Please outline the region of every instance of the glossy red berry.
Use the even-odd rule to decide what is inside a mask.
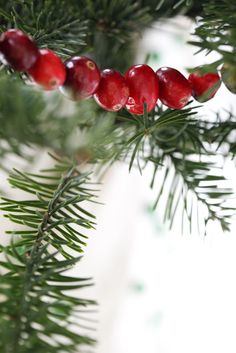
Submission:
[[[34,65],[28,72],[32,78],[36,83],[40,85],[46,90],[51,90],[55,89],[64,84],[66,76],[66,71],[63,63],[59,57],[52,51],[48,49],[41,49],[40,54],[38,59]]]
[[[79,57],[74,57],[70,59],[65,62],[66,72],[66,80],[62,90],[68,96],[73,99],[83,99],[91,97],[96,91],[98,87],[100,80],[101,75],[99,69],[94,61],[86,57],[78,56]]]
[[[216,73],[204,73],[196,72],[190,74],[188,80],[191,86],[192,90],[192,94],[195,99],[200,102],[204,102],[210,99],[215,95],[219,88],[221,83],[219,75]]]
[[[156,73],[159,83],[160,95],[160,99],[163,104],[170,108],[175,109],[180,109],[184,107],[187,103],[192,94],[192,90],[190,85],[187,79],[177,70],[173,68],[167,67],[161,67]]]
[[[133,114],[140,115],[144,113],[144,104],[146,101],[147,107],[147,111],[149,112],[155,107],[159,94],[159,90],[158,81],[154,71],[146,64],[140,65],[135,65],[129,68],[125,75],[125,78],[130,91],[129,97],[126,105],[126,109]]]
[[[14,69],[18,71],[26,71],[32,67],[35,63],[39,55],[39,51],[36,45],[30,37],[21,31],[16,29],[12,29],[2,33],[0,37],[0,53],[5,61]]]
[[[127,85],[123,76],[118,72],[111,69],[107,69],[101,72],[101,78],[99,86],[94,96],[95,100],[100,106],[106,110],[115,112],[120,110],[126,104],[129,94],[129,89]]]

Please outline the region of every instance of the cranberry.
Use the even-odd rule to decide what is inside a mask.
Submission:
[[[180,109],[184,107],[187,103],[191,95],[192,91],[190,85],[188,81],[180,72],[175,69],[168,67],[161,67],[156,73],[159,82],[160,94],[160,99],[163,104],[170,108],[175,109]]]
[[[128,100],[126,105],[126,109],[133,114],[140,115],[144,113],[144,104],[146,101],[147,107],[147,111],[150,112],[155,106],[158,98],[159,92],[158,81],[154,71],[146,64],[140,65],[135,65],[129,68],[125,75],[125,78],[129,88],[130,92]]]
[[[18,71],[26,71],[32,67],[35,63],[39,55],[39,51],[36,45],[30,37],[21,31],[16,29],[11,29],[2,33],[0,37],[0,53],[8,64],[14,69]]]
[[[63,84],[65,80],[66,76],[66,71],[63,63],[59,57],[52,51],[48,49],[40,49],[40,55],[38,59],[34,65],[28,72],[34,81],[45,89],[48,90],[52,90],[57,88]]]
[[[209,73],[201,74],[200,72],[196,72],[190,74],[188,79],[192,89],[192,94],[195,99],[200,102],[204,102],[212,98],[216,93],[219,88],[221,83],[219,75],[216,73]]]
[[[110,69],[106,69],[101,72],[101,78],[99,86],[94,96],[95,100],[100,106],[106,110],[116,112],[114,111],[118,111],[123,107],[124,107],[127,101],[129,94],[129,89],[127,85],[123,76],[118,72],[114,70]]]
[[[77,56],[70,59],[65,62],[66,72],[66,80],[64,85],[62,89],[67,95],[68,92],[69,97],[73,99],[83,99],[91,97],[96,91],[98,87],[100,80],[100,71],[94,61],[86,57],[81,56]]]

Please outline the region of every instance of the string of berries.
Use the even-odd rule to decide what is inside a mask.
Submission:
[[[31,80],[46,90],[53,90],[59,88],[69,98],[75,100],[80,100],[89,98],[93,96],[95,100],[103,109],[114,112],[118,111],[125,107],[131,114],[142,115],[144,112],[144,103],[146,103],[147,111],[150,112],[156,106],[158,99],[169,108],[174,109],[182,109],[187,103],[192,95],[197,101],[204,102],[210,99],[215,95],[221,84],[221,79],[217,72],[202,74],[199,70],[193,73],[186,79],[180,72],[173,68],[167,67],[160,68],[156,73],[146,64],[136,65],[130,67],[124,76],[112,69],[106,69],[101,72],[94,61],[89,58],[82,56],[77,56],[63,62],[54,52],[48,49],[39,49],[31,37],[17,29],[11,29],[2,33],[0,37],[0,54],[2,62],[9,65],[16,71],[24,71],[30,76]],[[229,68],[225,68],[222,77],[226,76],[226,72]]]

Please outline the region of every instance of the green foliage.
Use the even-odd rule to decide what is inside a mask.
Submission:
[[[199,24],[195,32],[196,40],[189,42],[200,48],[199,51],[205,51],[206,54],[212,51],[219,53],[221,57],[221,61],[218,62],[218,66],[222,62],[232,63],[235,64],[236,50],[236,2],[228,0],[218,1],[211,0],[204,3],[203,8],[203,17],[200,19]]]
[[[92,305],[95,301],[79,298],[69,293],[74,290],[79,290],[91,284],[91,279],[73,277],[63,274],[82,258],[75,253],[82,252],[87,238],[82,230],[94,228],[94,216],[84,208],[84,203],[93,201],[95,192],[91,186],[88,175],[80,173],[76,166],[66,161],[59,161],[54,168],[37,175],[22,173],[16,170],[8,179],[11,185],[30,194],[32,198],[18,201],[7,198],[3,198],[0,206],[10,220],[19,225],[18,230],[7,232],[13,237],[10,245],[0,248],[5,255],[5,260],[0,262],[1,277],[0,296],[0,327],[1,331],[0,350],[6,353],[27,353],[36,352],[41,353],[45,351],[49,353],[70,352],[77,352],[80,347],[94,344],[94,340],[84,334],[78,334],[75,329],[83,330],[83,313],[88,305]]]
[[[142,0],[141,2],[142,6],[147,6],[149,12],[153,19],[157,20],[164,17],[171,17],[176,15],[181,14],[187,15],[191,17],[195,17],[197,14],[198,16],[201,14],[202,8],[204,1],[200,0],[196,2],[197,1],[189,0],[177,0],[179,1],[171,0],[158,0],[160,1],[152,0]]]
[[[95,163],[100,160],[105,161],[115,153],[113,143],[116,138],[116,132],[113,128],[115,116],[100,110],[96,103],[92,100],[74,103],[64,98],[59,92],[44,94],[41,91],[34,89],[29,85],[24,85],[22,81],[14,77],[0,74],[0,122],[1,126],[0,137],[0,153],[2,166],[6,167],[5,157],[13,153],[25,157],[24,146],[38,147],[42,147],[54,150],[61,154],[69,156],[74,155],[80,160],[86,152],[89,162]]]
[[[102,68],[114,67],[124,73],[133,62],[135,57],[135,47],[137,39],[141,37],[143,30],[151,26],[153,22],[164,17],[168,17],[176,15],[180,13],[185,13],[194,6],[193,1],[182,1],[158,0],[92,0],[83,0],[79,2],[75,0],[77,7],[82,9],[86,19],[88,19],[91,33],[88,40],[92,47],[94,57]]]
[[[149,8],[141,5],[139,1],[129,0],[109,0],[93,1],[83,0],[78,3],[78,7],[84,9],[83,13],[86,19],[88,18],[92,26],[92,32],[96,33],[97,30],[101,32],[106,33],[108,37],[110,37],[119,42],[124,43],[131,38],[133,34],[141,33],[142,29],[149,23],[152,21],[152,16],[148,13]]]
[[[17,154],[21,154],[21,144],[24,143],[32,143],[30,142],[45,144],[45,135],[39,131],[37,119],[43,113],[45,106],[42,95],[38,92],[33,91],[32,89],[25,86],[18,80],[10,78],[2,74],[0,76],[0,116],[1,132],[0,130],[1,156],[8,152],[12,152]],[[8,143],[8,148],[4,147]]]
[[[220,115],[221,114],[217,114],[217,118],[215,122],[207,125],[208,127],[205,132],[205,138],[212,144],[216,144],[216,150],[221,153],[225,156],[229,156],[234,157],[236,153],[235,132],[236,134],[236,118],[235,114],[226,111],[226,116],[223,120]]]
[[[127,138],[123,154],[124,158],[129,160],[130,170],[135,163],[141,172],[149,163],[153,164],[154,170],[151,187],[158,189],[154,209],[160,201],[165,202],[164,220],[169,222],[170,227],[173,226],[175,217],[182,207],[182,226],[186,220],[190,227],[190,232],[195,226],[201,231],[205,229],[209,220],[218,220],[223,230],[228,230],[233,210],[227,206],[227,199],[234,197],[233,189],[224,186],[227,181],[224,176],[221,167],[215,158],[215,151],[210,147],[209,143],[218,134],[219,124],[211,124],[195,119],[197,107],[178,110],[164,110],[160,108],[150,114],[146,114],[142,117],[130,119],[127,115],[119,118],[127,125],[126,134]],[[200,213],[198,208],[204,204],[204,212]],[[158,183],[154,183],[157,178]],[[220,146],[216,144],[216,148]]]
[[[49,47],[61,56],[65,58],[72,55],[80,53],[82,50],[86,50],[86,38],[88,30],[87,21],[82,17],[80,12],[75,12],[73,6],[70,6],[69,1],[51,0],[34,1],[29,0],[19,1],[11,0],[6,3],[5,1],[0,2],[0,13],[2,16],[2,25],[0,26],[0,30],[4,31],[7,28],[18,28],[33,36],[39,47]]]
[[[165,189],[166,199],[166,207],[164,215],[164,221],[169,221],[170,227],[172,227],[177,213],[179,214],[182,207],[182,233],[185,221],[189,226],[190,233],[196,231],[199,233],[204,231],[206,235],[206,226],[210,220],[219,221],[223,231],[230,231],[231,217],[235,210],[227,205],[227,199],[232,198],[234,192],[231,188],[223,186],[227,181],[224,176],[220,167],[217,163],[211,163],[209,157],[207,161],[202,160],[195,154],[191,154],[184,158],[183,155],[176,153],[170,157],[171,164],[165,159],[165,167],[164,174],[165,178],[162,182],[155,205],[159,202],[163,192],[163,185],[169,177],[168,193]]]

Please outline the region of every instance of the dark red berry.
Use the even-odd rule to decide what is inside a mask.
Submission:
[[[126,105],[126,109],[133,114],[140,115],[144,113],[144,103],[148,104],[147,105],[147,111],[149,112],[155,107],[159,94],[159,90],[158,81],[154,71],[147,65],[144,64],[140,65],[135,65],[129,68],[125,75],[125,78],[129,88],[130,92],[128,100]]]
[[[118,111],[123,107],[124,107],[127,101],[129,94],[129,89],[127,85],[123,76],[118,72],[111,69],[107,69],[101,72],[101,78],[99,86],[94,96],[95,100],[100,106],[106,110],[116,112],[114,111]]]
[[[180,109],[184,107],[187,103],[192,94],[192,90],[188,81],[180,72],[173,68],[167,67],[161,67],[156,73],[159,83],[160,95],[160,99],[163,104],[170,108],[175,109]]]
[[[204,73],[196,72],[190,74],[188,80],[191,86],[192,90],[192,94],[195,99],[200,102],[204,102],[210,99],[215,95],[219,88],[221,83],[219,75],[216,73]]]
[[[0,54],[2,54],[4,60],[14,69],[18,71],[26,71],[32,67],[35,63],[39,55],[39,51],[36,45],[30,37],[26,34],[19,30],[15,29],[12,29],[2,33],[0,37]]]
[[[100,71],[94,61],[86,57],[80,56],[82,57],[74,57],[70,59],[65,62],[66,72],[66,80],[64,85],[62,89],[64,93],[68,93],[69,97],[73,99],[83,99],[91,97],[96,91],[98,87],[100,80],[101,74],[100,76]]]
[[[51,90],[55,89],[64,84],[66,76],[66,71],[63,63],[59,57],[52,51],[48,49],[41,49],[40,54],[38,59],[34,65],[28,72],[32,78],[36,83],[40,85],[46,90]]]

